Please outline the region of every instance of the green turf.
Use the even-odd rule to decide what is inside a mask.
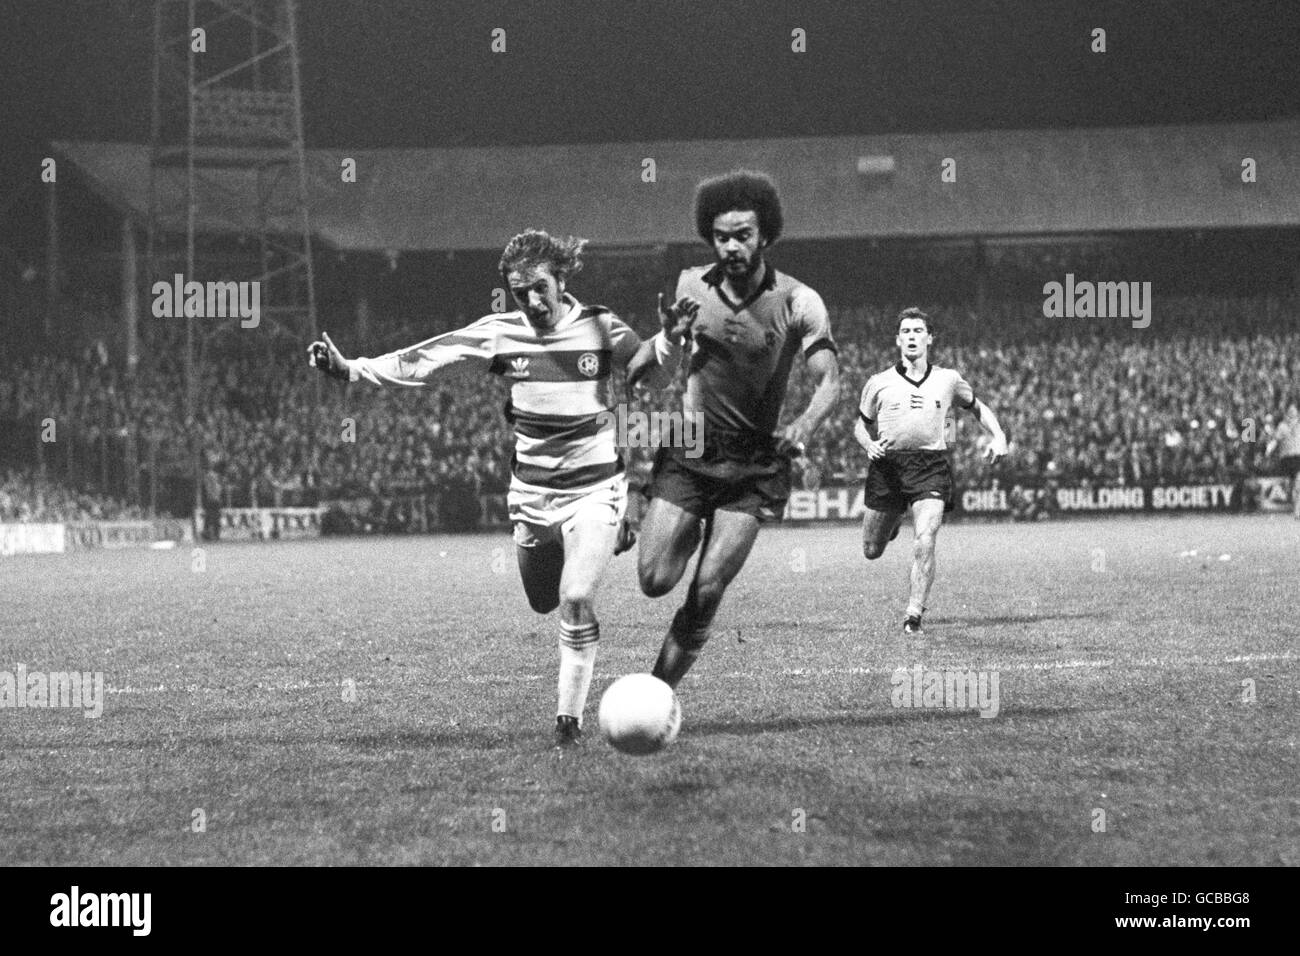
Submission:
[[[619,674],[648,669],[683,589],[655,602],[638,593],[633,554],[616,559],[599,599],[602,639],[584,749],[559,755],[551,747],[557,619],[534,616],[521,595],[508,535],[212,545],[198,574],[188,549],[0,559],[0,669],[103,671],[111,691],[98,721],[67,710],[0,710],[0,853],[7,864],[703,864],[1300,864],[1299,656],[1300,522],[1278,518],[1181,518],[950,526],[940,533],[939,572],[923,639],[901,635],[910,530],[876,563],[862,560],[855,527],[766,529],[723,605],[713,640],[680,689],[685,721],[679,742],[655,758],[622,757],[598,738],[593,712],[601,690]],[[999,671],[1001,714],[893,708],[890,672],[918,662],[930,667]],[[194,809],[205,811],[206,832],[191,832]],[[1093,832],[1094,809],[1107,813],[1106,832]],[[1256,701],[1242,702],[1245,678],[1254,679]],[[357,702],[344,701],[344,681],[355,682]]]

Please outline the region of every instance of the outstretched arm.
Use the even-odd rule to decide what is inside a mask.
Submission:
[[[485,371],[490,367],[491,357],[489,344],[490,334],[476,325],[429,339],[408,348],[372,358],[346,359],[326,334],[322,333],[322,341],[314,342],[309,348],[309,365],[347,382],[363,379],[379,385],[426,386],[440,370],[478,368]]]

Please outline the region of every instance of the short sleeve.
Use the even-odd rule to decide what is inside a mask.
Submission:
[[[952,403],[958,407],[967,410],[974,408],[975,400],[973,389],[960,373],[953,371]]]
[[[688,270],[683,270],[679,275],[676,285],[673,299],[673,303],[679,300],[688,293],[689,278],[690,274]]]
[[[839,352],[832,336],[827,309],[820,295],[814,290],[806,286],[801,286],[792,293],[792,308],[794,325],[801,337],[801,348],[806,359],[816,352],[827,348],[834,352]]]
[[[879,409],[879,401],[880,385],[878,376],[872,376],[865,385],[861,397],[859,410],[861,418],[868,423],[875,422]]]

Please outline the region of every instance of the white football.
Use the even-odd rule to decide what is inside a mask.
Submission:
[[[621,752],[634,755],[647,755],[663,749],[677,738],[681,722],[680,706],[672,687],[647,672],[622,676],[610,685],[602,697],[598,711],[598,720],[601,731],[612,746]]]

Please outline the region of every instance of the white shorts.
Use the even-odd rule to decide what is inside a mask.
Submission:
[[[564,533],[580,519],[600,521],[615,527],[623,520],[627,503],[627,479],[624,473],[594,485],[576,489],[558,490],[532,485],[513,479],[507,496],[509,518],[514,526],[513,537],[517,546],[527,548],[552,541],[562,542]]]

